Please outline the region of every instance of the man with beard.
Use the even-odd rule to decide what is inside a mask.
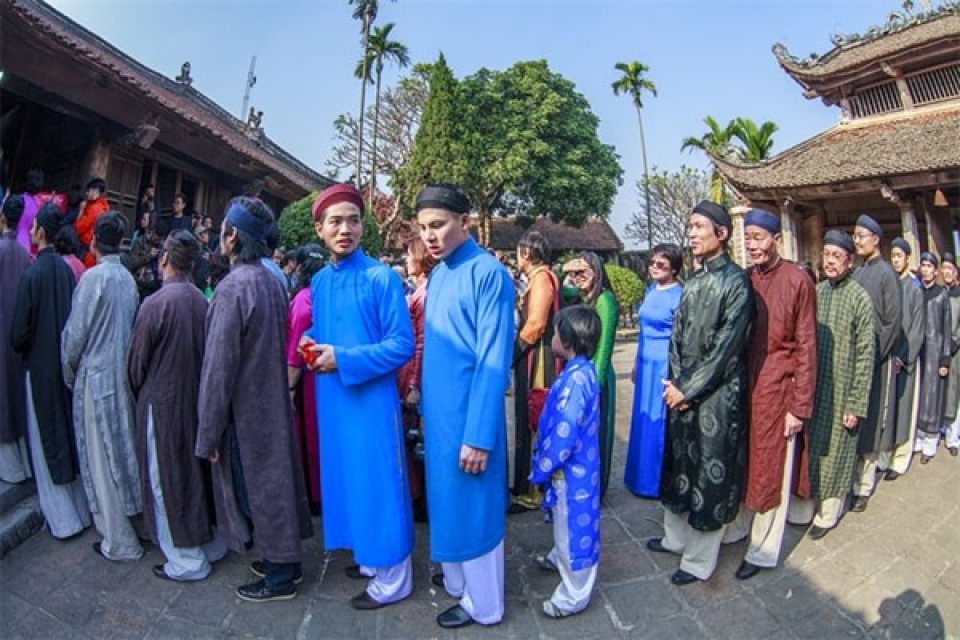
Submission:
[[[902,308],[901,334],[895,359],[897,403],[894,444],[893,451],[881,453],[878,462],[878,470],[885,471],[884,480],[893,481],[908,470],[913,453],[916,430],[917,409],[920,377],[917,362],[924,339],[925,311],[922,288],[919,282],[909,269],[909,257],[912,251],[910,246],[903,238],[895,238],[891,243],[891,264],[898,275],[901,289]]]
[[[219,560],[227,551],[220,545],[209,545],[212,539],[208,497],[204,477],[203,461],[184,452],[193,452],[196,440],[198,391],[205,339],[206,299],[189,279],[193,263],[200,251],[199,244],[189,231],[179,230],[168,235],[159,263],[163,287],[144,302],[139,311],[133,328],[128,363],[130,383],[137,405],[137,454],[144,497],[144,526],[164,554],[167,563],[153,567],[153,574],[159,578],[183,581],[201,580],[211,573],[210,563]]]
[[[285,361],[287,302],[285,292],[259,261],[268,254],[266,238],[275,216],[263,202],[241,197],[230,200],[222,227],[220,249],[231,260],[231,273],[219,283],[207,313],[207,331],[199,393],[199,426],[194,454],[211,461],[218,528],[229,548],[242,553],[251,538],[249,519],[253,525],[255,541],[263,559],[251,564],[250,570],[262,579],[236,588],[236,596],[246,601],[259,602],[293,599],[302,580],[300,540],[313,535],[303,476],[299,471]]]
[[[763,568],[772,568],[777,565],[789,506],[796,460],[802,452],[804,423],[812,416],[816,377],[816,294],[813,282],[797,265],[781,258],[778,251],[781,234],[780,219],[775,215],[760,209],[751,209],[745,214],[745,247],[753,265],[747,270],[758,304],[748,361],[750,389],[750,424],[745,505],[738,520],[747,520],[753,514],[749,546],[744,560],[736,573],[737,578],[743,580],[753,577]],[[800,472],[801,485],[806,485],[806,473]],[[800,486],[801,493],[807,495],[807,486]]]
[[[817,501],[817,511],[808,534],[812,539],[820,539],[838,524],[856,470],[857,458],[858,426],[867,413],[876,356],[873,308],[869,295],[850,275],[853,264],[854,242],[846,232],[831,229],[825,234],[822,263],[827,279],[817,285],[817,381],[813,415],[808,427],[809,443],[811,497]]]
[[[925,314],[924,342],[920,352],[920,393],[918,402],[916,450],[921,452],[921,464],[927,464],[936,454],[944,424],[944,404],[952,350],[952,328],[951,307],[946,289],[937,284],[939,260],[933,253],[923,252],[920,257],[920,275],[923,291]]]
[[[725,207],[704,200],[694,208],[688,224],[689,248],[700,266],[684,289],[674,322],[669,355],[669,379],[664,381],[664,398],[669,411],[660,497],[664,507],[664,537],[647,540],[648,550],[681,554],[680,566],[670,579],[674,585],[681,586],[709,579],[715,569],[726,525],[736,519],[742,496],[747,453],[747,348],[755,302],[748,277],[726,252],[733,223]]]
[[[896,409],[896,386],[894,365],[900,334],[902,311],[901,292],[896,273],[882,257],[881,250],[882,228],[873,218],[865,214],[858,217],[853,237],[858,257],[863,260],[862,266],[853,273],[853,277],[869,294],[873,305],[876,342],[876,363],[868,408],[869,414],[859,423],[858,456],[858,474],[853,486],[854,497],[850,511],[864,512],[875,487],[879,453],[892,450],[894,444]]]

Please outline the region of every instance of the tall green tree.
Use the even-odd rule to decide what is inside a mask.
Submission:
[[[682,141],[681,150],[697,149],[706,153],[708,157],[725,157],[734,151],[731,141],[736,129],[736,120],[731,120],[726,127],[721,127],[713,117],[707,116],[703,121],[708,127],[708,131],[699,137],[687,137]],[[726,199],[726,184],[714,165],[711,175],[710,199],[714,202],[720,204],[724,203]]]
[[[352,18],[361,22],[361,31],[363,56],[366,56],[370,34],[370,30],[379,12],[379,0],[348,0],[348,5],[353,7]],[[362,157],[364,128],[362,118],[366,108],[366,89],[368,81],[365,74],[361,79],[361,86],[359,114],[361,114],[360,126],[358,130],[356,177],[356,184],[361,187],[362,181]]]
[[[731,135],[741,143],[736,150],[741,160],[745,162],[754,163],[760,162],[770,157],[774,142],[773,135],[780,129],[776,123],[767,121],[758,126],[751,118],[737,117],[733,124]]]
[[[615,95],[625,94],[630,96],[637,114],[640,136],[644,176],[643,185],[649,184],[648,165],[642,114],[643,104],[643,93],[648,92],[656,97],[658,91],[652,81],[645,77],[649,70],[648,66],[638,61],[633,61],[628,63],[618,62],[614,68],[621,73],[620,77],[612,83],[612,89]],[[647,221],[647,238],[653,238],[651,213],[648,207],[646,211]],[[650,200],[649,192],[645,199],[648,204]]]
[[[401,42],[389,39],[396,23],[388,23],[384,26],[375,28],[369,39],[365,57],[358,62],[355,71],[356,77],[361,78],[367,77],[375,86],[375,94],[370,181],[368,203],[372,203],[373,195],[376,191],[376,184],[378,168],[378,140],[381,100],[381,83],[385,63],[392,62],[402,69],[410,64],[408,48]],[[369,76],[371,66],[373,70],[373,77]]]

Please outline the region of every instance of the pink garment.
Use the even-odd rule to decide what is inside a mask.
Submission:
[[[74,275],[75,283],[78,283],[86,268],[82,261],[73,254],[61,255],[63,259],[71,269]]]
[[[304,287],[292,300],[289,307],[286,358],[288,366],[302,368],[302,373],[295,396],[294,405],[295,413],[294,417],[298,447],[309,499],[312,504],[321,503],[319,439],[315,386],[315,375],[306,370],[302,359],[296,349],[304,333],[312,324],[312,303],[309,287]]]
[[[31,244],[30,231],[41,207],[48,202],[52,202],[60,208],[62,213],[66,212],[67,203],[65,194],[53,192],[39,192],[35,194],[22,193],[24,201],[24,211],[17,228],[17,241],[34,257],[37,253],[37,248]],[[52,243],[54,238],[47,239]]]

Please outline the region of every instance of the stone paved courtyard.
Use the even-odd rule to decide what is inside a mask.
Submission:
[[[163,560],[159,550],[152,547],[138,564],[112,564],[95,555],[90,544],[99,539],[92,530],[80,538],[63,544],[40,532],[0,561],[0,638],[191,638],[240,637],[289,638],[925,638],[960,636],[960,499],[960,461],[943,452],[927,466],[918,465],[895,483],[882,482],[866,513],[847,515],[837,529],[816,543],[803,536],[803,530],[788,526],[783,567],[740,583],[733,576],[746,548],[744,542],[724,547],[716,574],[709,583],[677,588],[668,583],[678,559],[647,552],[643,541],[662,534],[659,503],[636,499],[623,489],[621,480],[632,393],[628,375],[634,354],[633,341],[618,342],[614,358],[620,380],[618,398],[618,440],[613,477],[604,510],[602,556],[597,590],[587,612],[556,622],[537,613],[555,585],[555,577],[538,569],[532,558],[550,545],[550,529],[536,512],[509,517],[506,543],[507,611],[503,624],[488,628],[473,626],[453,633],[437,628],[433,617],[454,602],[430,585],[426,528],[419,524],[415,563],[415,593],[408,601],[374,612],[355,612],[347,602],[363,585],[345,577],[342,570],[351,560],[347,553],[324,554],[317,538],[305,546],[305,580],[295,601],[258,605],[234,598],[233,587],[251,579],[246,567],[250,557],[231,555],[201,584],[183,584],[157,580],[149,568]]]

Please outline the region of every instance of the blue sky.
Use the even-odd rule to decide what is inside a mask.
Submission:
[[[378,23],[397,22],[393,36],[408,45],[413,62],[434,60],[441,50],[459,78],[482,68],[503,69],[520,60],[545,58],[553,69],[574,82],[600,119],[599,137],[618,151],[626,176],[610,218],[619,233],[637,206],[636,183],[643,171],[635,113],[628,98],[612,96],[615,62],[638,60],[648,65],[659,96],[645,99],[644,118],[650,164],[673,170],[684,164],[707,168],[703,156],[679,150],[682,138],[704,133],[703,117],[710,114],[722,123],[737,116],[779,123],[774,152],[782,151],[837,123],[839,110],[802,97],[800,87],[779,68],[770,46],[780,41],[797,57],[830,50],[830,33],[862,32],[884,22],[889,12],[901,8],[896,1],[874,0],[406,0],[382,0]],[[333,145],[333,121],[339,113],[358,110],[359,82],[351,74],[360,55],[359,29],[345,0],[50,0],[54,7],[150,67],[173,78],[185,60],[191,61],[194,86],[239,116],[250,56],[257,55],[257,80],[250,103],[265,112],[262,125],[269,136],[311,166],[321,171]],[[385,77],[387,87],[400,76],[392,68]]]

